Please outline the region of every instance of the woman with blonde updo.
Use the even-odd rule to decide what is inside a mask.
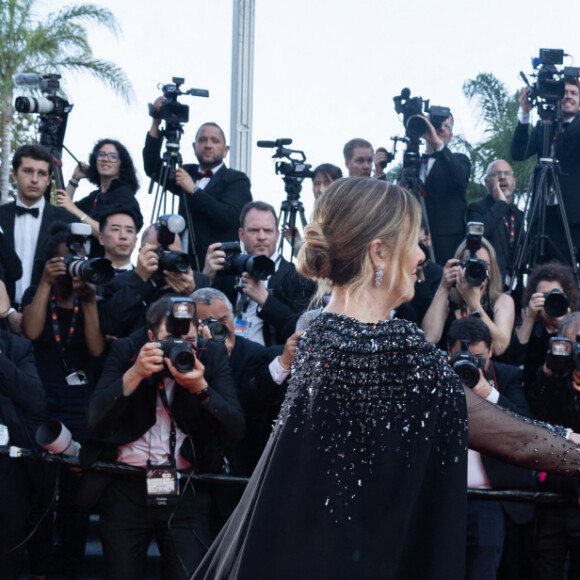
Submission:
[[[298,261],[298,271],[321,282],[321,293],[330,288],[330,302],[299,340],[287,395],[270,440],[238,506],[194,575],[193,580],[257,578],[316,580],[323,578],[372,580],[381,579],[455,579],[464,577],[467,446],[467,406],[470,414],[469,443],[474,449],[510,460],[517,451],[519,464],[580,473],[580,455],[568,441],[538,426],[520,422],[461,386],[459,379],[414,323],[389,317],[393,309],[413,296],[417,264],[422,255],[418,246],[420,208],[413,195],[403,189],[368,177],[336,180],[318,200]],[[555,444],[569,449],[566,463],[549,452]]]

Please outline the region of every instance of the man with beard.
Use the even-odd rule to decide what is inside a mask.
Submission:
[[[207,249],[210,244],[220,241],[232,241],[237,239],[240,212],[243,206],[252,200],[249,179],[245,174],[225,166],[224,160],[229,150],[223,130],[214,122],[206,122],[198,129],[193,147],[199,164],[185,164],[176,170],[174,176],[170,175],[166,184],[169,191],[182,195],[180,203],[179,213],[187,219],[187,212],[191,216],[195,245],[194,250],[187,242],[184,250],[191,255],[195,254],[199,263],[199,270],[203,269]],[[162,143],[159,129],[161,118],[154,118],[146,138],[143,155],[145,173],[155,180],[159,179],[162,162],[160,155]],[[160,110],[165,101],[165,97],[160,97],[152,104],[155,109]],[[189,241],[187,229],[182,239]]]

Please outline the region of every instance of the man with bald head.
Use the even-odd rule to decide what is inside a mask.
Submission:
[[[485,228],[484,235],[490,242],[495,250],[498,264],[504,283],[508,270],[512,264],[517,241],[523,221],[523,211],[517,208],[514,203],[514,192],[516,184],[513,169],[507,161],[500,159],[496,159],[488,166],[485,177],[485,184],[488,194],[483,198],[469,205],[467,209],[467,221],[483,222]]]

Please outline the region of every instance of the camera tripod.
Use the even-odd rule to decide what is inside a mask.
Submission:
[[[167,213],[177,213],[175,206],[175,197],[172,197],[169,212],[168,211],[167,187],[168,181],[174,179],[176,170],[182,166],[182,157],[180,151],[180,140],[184,128],[179,124],[160,132],[166,141],[166,149],[161,159],[161,164],[157,178],[153,177],[150,182],[149,193],[153,193],[154,183],[157,182],[153,206],[151,223],[156,222],[159,216]],[[183,208],[187,227],[188,243],[188,251],[193,257],[195,269],[199,271],[200,267],[196,251],[194,227],[189,209],[186,202],[186,192],[179,188],[180,207]]]
[[[305,216],[303,204],[300,200],[300,194],[302,187],[301,183],[296,177],[284,177],[283,180],[285,184],[285,190],[287,194],[287,198],[282,202],[278,218],[281,229],[282,235],[280,239],[278,251],[282,254],[285,237],[284,232],[291,231],[291,237],[287,240],[291,247],[291,252],[290,261],[292,261],[299,247],[296,243],[300,240],[296,226],[296,216],[299,215],[301,224],[303,231],[307,223]]]
[[[558,175],[559,169],[558,160],[550,155],[550,144],[552,133],[553,119],[543,119],[543,155],[533,169],[526,195],[526,204],[524,210],[524,223],[527,223],[527,230],[522,229],[518,237],[513,263],[511,277],[508,277],[508,287],[514,292],[518,282],[523,274],[531,271],[536,264],[544,262],[550,256],[557,255],[563,262],[571,265],[576,279],[580,283],[579,274],[569,226],[565,210]],[[556,205],[565,235],[566,243],[565,248],[559,248],[546,233],[547,205]],[[554,250],[550,254],[547,246]]]

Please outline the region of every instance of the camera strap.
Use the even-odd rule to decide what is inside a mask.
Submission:
[[[60,331],[60,327],[58,323],[58,315],[56,303],[56,297],[53,290],[50,297],[50,313],[54,337],[62,355],[64,353],[75,331],[80,310],[80,300],[78,294],[75,293],[73,304],[73,313],[69,329],[65,337],[61,337]]]
[[[179,487],[177,475],[175,455],[176,441],[176,428],[172,413],[169,404],[165,387],[163,380],[159,380],[157,384],[159,395],[165,411],[170,419],[170,438],[169,463],[165,465],[153,465],[149,459],[147,462],[146,474],[147,494],[147,505],[160,507],[177,504],[179,493]]]

